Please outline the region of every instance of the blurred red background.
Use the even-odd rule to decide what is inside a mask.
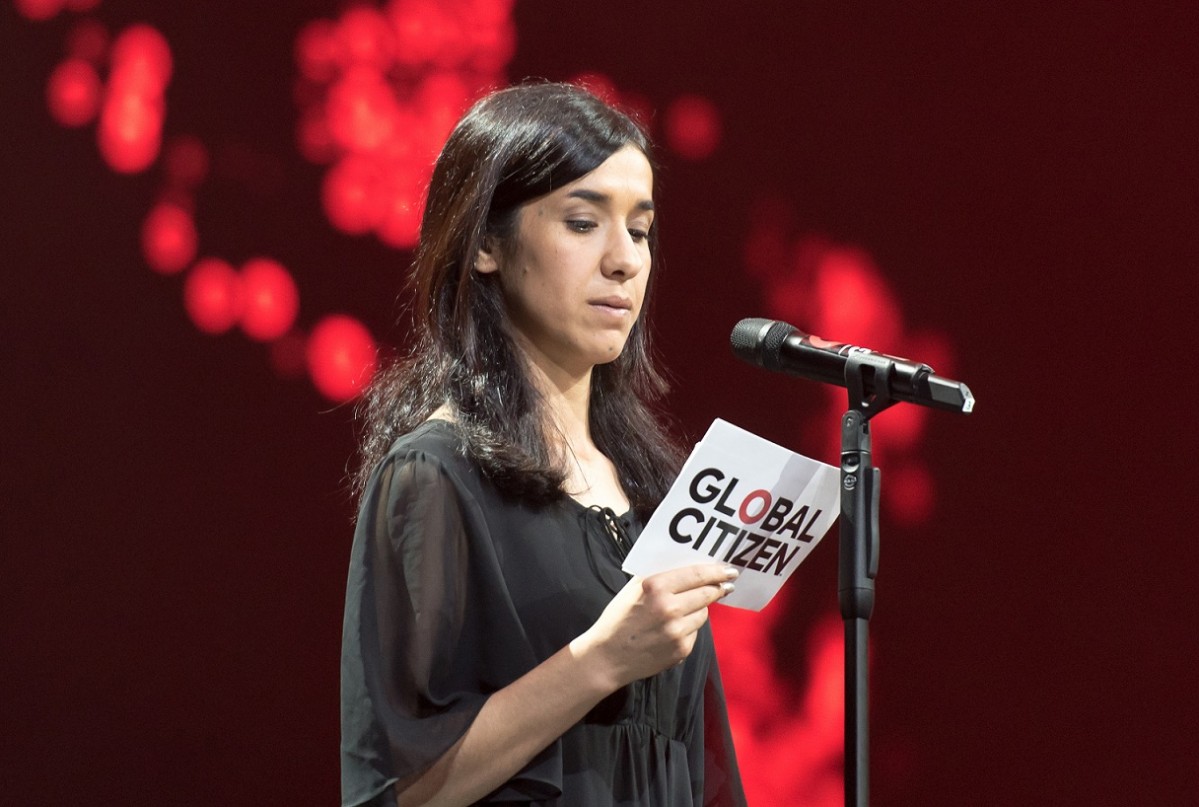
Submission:
[[[843,392],[757,371],[731,358],[728,331],[743,316],[779,317],[821,335],[923,360],[971,385],[980,403],[969,418],[898,408],[876,421],[884,488],[881,569],[873,629],[873,792],[875,804],[1191,804],[1199,802],[1193,579],[1198,560],[1192,516],[1195,374],[1188,364],[1199,249],[1199,112],[1194,91],[1199,10],[1168,6],[923,3],[917,8],[858,3],[607,3],[569,8],[499,0],[161,4],[127,0],[26,0],[0,5],[0,253],[2,613],[0,803],[46,804],[82,797],[101,804],[332,803],[337,795],[337,654],[352,505],[344,477],[353,451],[352,398],[382,351],[404,345],[401,285],[427,165],[459,110],[485,87],[529,77],[581,79],[644,117],[660,143],[663,252],[653,315],[658,349],[675,382],[669,409],[692,439],[717,415],[828,462]],[[748,791],[756,804],[839,804],[840,665],[833,535],[762,615],[714,615]]]

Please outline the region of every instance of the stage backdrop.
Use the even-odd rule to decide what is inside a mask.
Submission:
[[[746,315],[782,319],[820,335],[926,361],[975,390],[978,411],[964,418],[901,406],[876,420],[877,462],[883,470],[882,551],[872,649],[873,792],[876,805],[1183,804],[1199,803],[1193,578],[1198,558],[1192,509],[1195,379],[1191,328],[1199,253],[1199,122],[1194,83],[1199,13],[1176,4],[958,4],[608,2],[581,6],[497,0],[169,4],[130,0],[17,0],[0,5],[0,429],[0,536],[2,547],[0,803],[327,804],[337,800],[337,685],[341,603],[352,522],[353,400],[376,362],[406,345],[403,285],[429,165],[454,118],[485,89],[528,78],[580,81],[641,116],[658,141],[661,243],[652,316],[656,348],[674,383],[666,409],[691,440],[717,416],[831,463],[843,392],[740,365],[726,347],[731,326]],[[835,541],[830,537],[762,614],[713,613],[747,789],[754,805],[840,804],[842,694]]]

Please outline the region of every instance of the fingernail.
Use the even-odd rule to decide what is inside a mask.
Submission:
[[[726,566],[724,571],[727,577],[731,580],[735,579],[740,575],[739,569],[733,566]]]
[[[723,592],[723,595],[726,596],[731,593],[735,590],[735,585],[732,581],[721,582],[720,587]]]

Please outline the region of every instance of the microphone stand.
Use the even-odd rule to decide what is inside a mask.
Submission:
[[[865,352],[851,354],[845,362],[845,378],[850,407],[841,420],[841,496],[839,574],[839,602],[844,625],[845,678],[844,803],[847,807],[867,807],[869,800],[869,755],[868,628],[874,605],[874,581],[878,571],[879,539],[878,511],[881,486],[880,471],[872,465],[869,420],[892,404],[890,381],[896,362],[881,354]],[[870,373],[874,394],[867,396],[864,377]]]

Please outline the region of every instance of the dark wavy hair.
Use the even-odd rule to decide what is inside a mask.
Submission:
[[[508,316],[497,274],[473,271],[475,260],[486,239],[501,246],[515,235],[519,207],[591,172],[622,147],[632,144],[653,163],[648,135],[629,117],[578,86],[550,83],[522,84],[489,95],[476,103],[456,125],[437,160],[429,187],[411,279],[413,344],[406,356],[381,369],[366,391],[358,412],[362,427],[361,462],[355,481],[357,493],[396,438],[417,427],[442,405],[448,405],[467,452],[502,493],[538,506],[562,497],[566,474],[562,452],[555,452],[544,431],[544,403],[527,376],[523,358],[507,330]],[[666,384],[652,365],[644,318],[651,295],[647,287],[646,305],[618,359],[593,369],[589,416],[592,435],[599,449],[614,463],[631,506],[643,516],[659,503],[680,466],[681,451],[651,406],[666,392]],[[649,231],[650,256],[657,254],[657,223]]]

